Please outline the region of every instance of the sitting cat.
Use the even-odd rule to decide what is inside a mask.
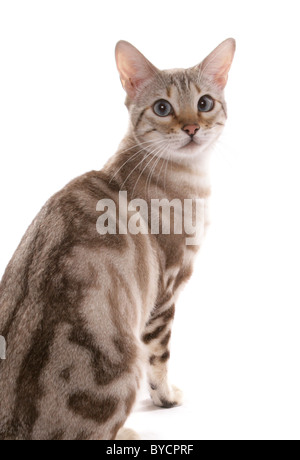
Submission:
[[[120,231],[122,222],[114,222],[117,232],[98,231],[99,202],[114,201],[118,215],[130,215],[131,211],[119,199],[119,192],[126,192],[129,200],[138,204],[142,200],[151,207],[151,200],[176,200],[183,204],[185,200],[203,200],[206,209],[210,193],[208,166],[212,146],[221,134],[227,117],[224,90],[235,49],[235,40],[228,39],[216,48],[201,64],[186,70],[159,71],[133,46],[124,41],[117,43],[116,60],[122,84],[127,94],[126,104],[130,115],[129,131],[116,154],[100,172],[94,171],[77,178],[49,200],[29,228],[7,268],[0,286],[0,334],[7,340],[6,360],[0,360],[0,440],[110,440],[124,438],[136,438],[135,434],[122,428],[135,402],[143,372],[146,365],[151,397],[157,406],[168,408],[182,404],[182,392],[169,384],[167,372],[172,321],[179,292],[192,274],[193,263],[201,241],[194,245],[186,245],[187,232],[131,232]],[[167,216],[160,211],[159,218],[162,227]],[[140,214],[140,225],[142,229],[144,215]],[[199,225],[207,225],[205,215]],[[175,221],[175,210],[168,218]]]

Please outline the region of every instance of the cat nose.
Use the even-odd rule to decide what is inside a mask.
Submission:
[[[201,127],[197,124],[189,124],[191,125],[186,125],[181,129],[185,132],[190,136],[193,137],[200,128]]]

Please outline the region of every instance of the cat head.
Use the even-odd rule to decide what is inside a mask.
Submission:
[[[217,139],[223,129],[226,119],[226,105],[224,97],[224,91],[235,50],[235,39],[228,39],[222,43],[205,59],[199,64],[189,69],[159,70],[142,55],[136,48],[126,41],[120,41],[116,47],[116,60],[122,84],[127,94],[126,104],[130,113],[132,133],[138,142],[144,146],[145,150],[152,151],[157,155],[179,161],[195,159]]]

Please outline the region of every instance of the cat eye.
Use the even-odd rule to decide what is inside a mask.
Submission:
[[[159,100],[154,104],[153,109],[155,114],[161,117],[166,117],[170,115],[173,111],[172,105],[168,102],[165,100]]]
[[[207,95],[205,95],[201,97],[198,103],[198,110],[201,112],[209,112],[213,110],[215,103],[214,105],[214,101],[211,96]]]

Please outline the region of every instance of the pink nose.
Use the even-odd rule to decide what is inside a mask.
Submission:
[[[193,124],[189,125],[185,125],[182,129],[184,131],[190,136],[194,136],[196,133],[200,128],[201,127],[197,124]]]

